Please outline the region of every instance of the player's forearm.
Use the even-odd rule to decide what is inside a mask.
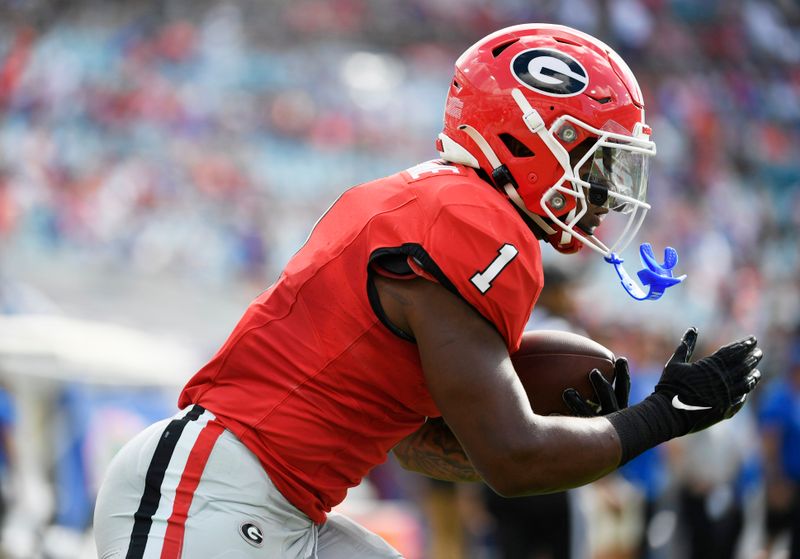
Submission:
[[[477,481],[481,479],[458,441],[444,421],[440,419],[429,419],[420,429],[403,440],[394,447],[393,451],[399,462],[405,469],[438,479],[449,481],[464,481],[468,482]]]
[[[620,443],[614,429],[605,418],[592,418],[550,417],[536,416],[534,422],[520,438],[517,446],[509,447],[509,437],[497,437],[498,446],[495,460],[488,464],[477,464],[478,470],[485,474],[486,481],[496,492],[508,497],[561,491],[590,483],[616,469],[620,459]]]

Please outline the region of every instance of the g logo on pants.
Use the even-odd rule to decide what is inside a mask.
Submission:
[[[262,531],[257,525],[251,522],[241,524],[239,531],[240,534],[247,542],[255,547],[262,547],[264,539]]]

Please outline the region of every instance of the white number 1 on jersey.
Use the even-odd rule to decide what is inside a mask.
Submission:
[[[492,287],[492,282],[502,271],[518,254],[518,250],[513,245],[506,243],[498,250],[498,255],[489,265],[486,269],[477,273],[469,279],[483,295]]]

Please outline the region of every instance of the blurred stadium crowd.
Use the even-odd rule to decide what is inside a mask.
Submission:
[[[800,415],[800,4],[792,0],[412,0],[394,3],[359,0],[105,2],[0,1],[0,316],[91,308],[93,317],[124,324],[139,309],[138,325],[148,329],[146,309],[156,307],[134,288],[114,299],[94,277],[118,278],[128,286],[147,281],[179,291],[234,294],[243,303],[271,282],[328,205],[348,186],[405,168],[436,155],[433,145],[454,60],[470,44],[493,29],[526,21],[562,22],[598,36],[616,48],[640,79],[659,152],[651,169],[649,200],[653,207],[639,236],[656,247],[675,246],[689,280],[657,303],[634,303],[625,297],[611,269],[593,254],[565,258],[545,249],[546,266],[569,302],[551,311],[631,360],[635,397],[644,398],[685,326],[698,325],[703,353],[732,338],[755,332],[765,350],[765,385],[740,419],[643,457],[623,473],[581,493],[582,510],[590,510],[585,536],[594,559],[642,557],[730,557],[720,546],[693,556],[692,524],[709,541],[732,541],[742,557],[764,557],[767,517],[774,526],[781,499],[800,478],[800,440],[782,449],[783,417]],[[373,479],[377,496],[406,498],[410,557],[499,557],[491,522],[478,491],[428,484],[401,474],[390,463]],[[72,412],[107,401],[74,378],[49,395],[76,424],[72,464],[64,474],[64,454],[50,450],[46,479],[55,486],[50,516],[41,520],[82,532],[90,527],[92,474],[98,464],[86,465],[86,414]],[[214,351],[244,305],[229,309],[196,351],[204,358]],[[28,544],[41,557],[79,557],[63,545]],[[195,331],[200,310],[181,309],[171,328]],[[80,286],[62,301],[58,285],[74,277]],[[82,484],[85,495],[74,505],[74,492],[58,485]],[[428,523],[422,510],[444,510]],[[706,520],[689,516],[698,502]],[[0,457],[13,471],[13,451]],[[9,557],[30,557],[17,552],[5,543]]]

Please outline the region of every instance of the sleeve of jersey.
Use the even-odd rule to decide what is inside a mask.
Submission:
[[[518,349],[523,331],[542,286],[543,278],[538,242],[519,220],[497,209],[470,205],[444,206],[430,227],[423,247],[434,266],[425,266],[446,287],[456,292],[495,327],[503,337],[511,353]]]

